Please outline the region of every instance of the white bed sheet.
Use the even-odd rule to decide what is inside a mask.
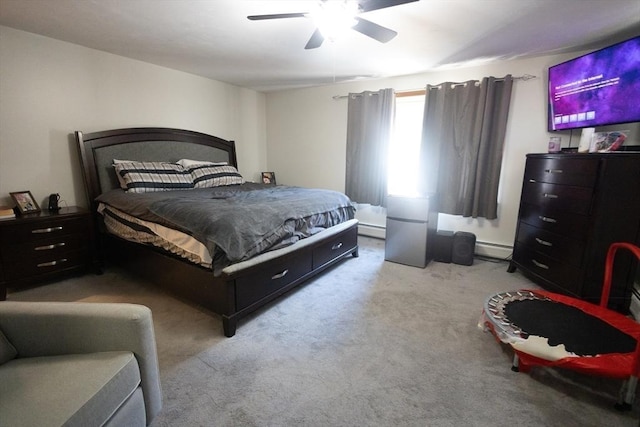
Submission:
[[[98,212],[103,215],[104,221],[108,231],[124,239],[140,243],[149,243],[161,247],[207,268],[211,268],[212,259],[206,246],[191,236],[180,231],[163,226],[159,224],[137,218],[129,215],[115,208],[101,203],[98,207]],[[115,215],[127,221],[146,228],[154,235],[151,236],[147,233],[142,233],[128,227],[124,224],[113,219],[104,213],[106,209]]]

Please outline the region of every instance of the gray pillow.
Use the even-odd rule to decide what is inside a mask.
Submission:
[[[17,356],[17,351],[15,348],[8,340],[0,329],[0,365],[1,365],[13,359]]]

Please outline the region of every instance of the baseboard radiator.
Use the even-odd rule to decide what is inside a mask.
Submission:
[[[358,234],[364,236],[385,239],[386,235],[386,227],[373,224],[369,224],[361,222],[358,225]]]
[[[476,241],[475,250],[475,254],[481,256],[499,259],[508,259],[511,255],[513,250],[513,246],[481,241]],[[358,223],[358,234],[364,236],[382,239],[385,239],[386,235],[386,230],[384,226],[364,223]]]
[[[475,248],[475,254],[478,255],[492,258],[501,259],[509,259],[513,251],[513,246],[481,241],[477,241]]]

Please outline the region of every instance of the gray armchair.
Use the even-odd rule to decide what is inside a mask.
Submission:
[[[0,415],[0,426],[124,426],[147,426],[162,408],[162,401],[155,339],[151,312],[146,306],[117,303],[32,302],[2,301],[0,305]]]

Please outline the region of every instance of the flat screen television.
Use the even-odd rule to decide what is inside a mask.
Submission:
[[[602,126],[640,121],[640,36],[639,36],[550,67],[548,75],[548,130],[553,131]]]

